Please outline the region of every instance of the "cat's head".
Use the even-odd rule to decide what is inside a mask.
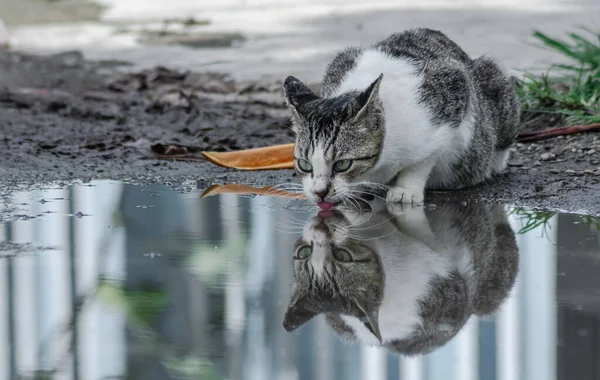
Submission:
[[[283,324],[287,331],[293,331],[307,322],[318,314],[339,313],[355,317],[360,320],[376,339],[382,340],[378,325],[378,311],[383,296],[384,280],[383,270],[377,254],[368,246],[352,238],[343,215],[336,212],[335,217],[322,219],[318,217],[311,218],[305,226],[303,234],[296,242],[294,250],[294,269],[296,280]]]
[[[306,85],[295,77],[289,76],[283,84],[286,102],[291,114],[293,129],[296,135],[294,154],[294,165],[297,173],[302,179],[304,190],[309,200],[316,203],[320,202],[339,203],[346,196],[351,196],[352,184],[376,164],[382,149],[385,130],[383,108],[378,95],[383,76],[382,74],[364,90],[347,92],[333,97],[324,98],[317,95]]]

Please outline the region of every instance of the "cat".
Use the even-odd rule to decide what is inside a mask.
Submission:
[[[502,207],[491,205],[466,206],[449,205],[430,210],[411,206],[403,212],[383,210],[372,213],[361,212],[350,209],[321,212],[306,223],[302,234],[294,248],[294,271],[296,279],[283,323],[287,331],[295,330],[319,314],[324,314],[330,327],[344,339],[381,347],[408,356],[427,353],[444,344],[457,334],[472,314],[485,315],[494,312],[508,296],[514,284],[518,270],[518,250],[513,232]]]
[[[472,60],[460,47],[441,32],[422,28],[397,33],[367,48],[350,47],[338,54],[328,66],[318,95],[299,79],[288,75],[283,84],[284,98],[291,115],[292,128],[295,133],[294,166],[309,200],[328,210],[369,186],[389,188],[387,202],[421,204],[424,200],[425,189],[460,189],[481,183],[506,169],[510,148],[517,134],[520,120],[520,109],[514,86],[515,78],[507,76],[495,61],[485,56]]]

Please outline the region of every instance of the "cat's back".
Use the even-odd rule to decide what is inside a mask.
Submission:
[[[424,69],[428,62],[456,61],[469,66],[472,62],[469,57],[459,46],[440,31],[424,28],[416,28],[393,34],[372,46],[360,48],[356,47],[349,47],[337,54],[327,68],[322,84],[321,94],[328,98],[353,87],[368,86],[376,76],[383,72],[392,72],[404,78],[410,77]],[[349,80],[357,83],[348,84]]]
[[[393,34],[384,40],[375,45],[376,49],[386,53],[394,58],[408,60],[419,66],[429,61],[438,60],[445,60],[452,59],[467,64],[471,63],[470,57],[453,41],[440,31],[424,28],[417,28]]]

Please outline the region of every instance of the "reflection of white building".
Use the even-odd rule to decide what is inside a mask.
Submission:
[[[484,380],[568,379],[577,361],[567,353],[575,349],[580,357],[589,357],[578,363],[586,378],[596,378],[600,372],[591,347],[598,344],[599,297],[581,291],[592,281],[594,271],[585,272],[592,259],[584,256],[596,248],[593,244],[577,250],[582,237],[571,231],[572,220],[567,216],[552,219],[543,238],[539,229],[517,237],[521,253],[520,274],[512,295],[494,316],[471,319],[454,340],[428,356],[408,359],[374,348],[343,344],[319,316],[291,335],[281,325],[293,281],[291,250],[297,234],[276,232],[275,226],[285,225],[288,215],[273,198],[208,198],[165,192],[159,198],[130,186],[98,182],[98,186],[15,194],[15,204],[29,203],[23,214],[37,214],[48,210],[57,211],[32,221],[19,221],[0,227],[0,240],[59,247],[0,261],[0,341],[0,380],[59,368],[59,379],[99,380],[110,376],[152,379],[171,379],[170,370],[202,365],[223,378],[251,380],[275,379],[292,380]],[[94,292],[99,273],[132,289],[153,284],[167,294],[168,303],[149,328],[133,327],[125,309],[100,297],[83,305],[76,330],[68,329],[74,299]],[[79,211],[93,216],[80,218],[64,216]],[[120,207],[124,225],[114,218],[114,210]],[[74,351],[68,352],[72,332],[77,342]],[[566,248],[557,257],[556,239]],[[164,255],[154,258],[143,256],[151,251]],[[560,348],[558,337],[569,345],[569,350]],[[221,241],[242,242],[228,246]],[[590,313],[577,311],[578,304]],[[557,293],[561,305],[556,313]],[[578,270],[584,278],[579,284]]]

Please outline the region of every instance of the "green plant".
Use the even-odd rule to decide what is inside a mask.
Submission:
[[[556,116],[559,123],[574,124],[591,124],[600,123],[600,34],[583,27],[579,27],[586,35],[574,33],[568,34],[568,39],[558,39],[552,38],[539,31],[535,31],[533,35],[545,48],[553,50],[563,55],[571,63],[557,64],[552,64],[547,72],[539,75],[528,73],[517,83],[517,91],[526,119],[530,119],[543,114],[552,114]]]

